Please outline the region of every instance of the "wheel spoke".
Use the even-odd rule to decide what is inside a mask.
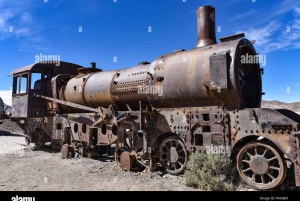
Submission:
[[[184,165],[178,161],[177,163],[181,166],[179,167],[181,167]]]
[[[265,181],[264,175],[261,175],[261,179],[263,184],[267,183]]]
[[[268,173],[267,175],[272,179],[272,181],[276,179],[274,176]]]
[[[279,186],[284,180],[286,176],[287,168],[285,161],[280,152],[277,151],[270,143],[261,141],[257,141],[253,142],[250,142],[243,147],[242,147],[237,156],[236,164],[238,168],[238,171],[242,179],[249,185],[258,189],[265,190],[273,188]]]
[[[256,173],[253,173],[252,178],[251,177],[252,182],[255,182]]]
[[[273,166],[268,167],[271,169],[273,169],[279,171],[280,171],[280,168]]]
[[[248,152],[246,152],[249,157],[252,158],[254,156]]]
[[[181,173],[184,169],[186,165],[187,161],[187,152],[185,147],[182,143],[177,137],[173,138],[174,137],[169,137],[168,139],[164,140],[160,146],[160,154],[159,159],[161,164],[166,171],[171,174],[177,174]],[[171,162],[171,153],[174,153],[174,163]]]
[[[268,161],[269,162],[278,158],[275,156],[269,159],[267,159]]]
[[[177,150],[177,153],[185,152],[184,151],[182,148],[181,150]]]
[[[177,141],[176,144],[175,148],[177,151],[177,149],[179,145],[179,143]]]
[[[166,151],[167,150],[170,148],[166,146],[168,145],[164,144],[162,148],[163,151],[165,147]]]
[[[264,156],[265,156],[266,152],[267,154],[268,149],[266,147],[265,150],[263,154],[261,155]]]
[[[251,170],[251,168],[247,168],[247,169],[241,171],[245,173],[246,172]]]
[[[185,159],[183,160],[187,159],[183,156],[178,156],[180,159]]]

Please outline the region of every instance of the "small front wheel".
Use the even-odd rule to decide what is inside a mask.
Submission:
[[[184,144],[180,138],[176,136],[172,136],[163,140],[160,145],[159,152],[159,160],[162,166],[166,171],[167,172],[174,175],[179,174],[183,172],[186,166],[188,158],[186,148]]]

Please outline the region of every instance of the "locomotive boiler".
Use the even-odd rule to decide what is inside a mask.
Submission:
[[[258,57],[253,45],[256,41],[249,41],[242,33],[220,38],[220,43],[216,43],[215,28],[215,8],[211,6],[202,6],[197,9],[198,39],[196,47],[190,50],[181,49],[158,57],[152,62],[141,62],[136,66],[130,68],[107,71],[101,71],[93,61],[90,67],[84,67],[76,64],[60,61],[59,67],[55,61],[44,61],[20,68],[13,71],[13,85],[12,104],[13,110],[11,119],[23,127],[26,143],[33,143],[39,148],[50,142],[53,149],[61,149],[63,159],[77,155],[91,157],[105,147],[114,146],[115,161],[125,170],[131,171],[136,162],[144,166],[150,171],[154,171],[159,165],[168,173],[177,175],[184,172],[190,154],[196,151],[215,153],[225,147],[229,150],[232,158],[242,179],[251,186],[261,189],[269,189],[279,186],[287,176],[287,160],[293,164],[296,185],[300,187],[300,176],[299,127],[300,119],[298,114],[288,110],[277,110],[261,108],[263,71],[258,62],[248,62],[241,58]]]

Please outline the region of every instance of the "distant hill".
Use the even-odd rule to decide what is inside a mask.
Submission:
[[[286,109],[291,110],[299,114],[300,114],[300,102],[288,103],[277,101],[276,100],[270,101],[262,100],[262,102],[261,107],[263,108],[280,109]]]

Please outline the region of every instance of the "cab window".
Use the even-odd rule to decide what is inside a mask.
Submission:
[[[41,90],[41,73],[39,72],[33,72],[35,73],[31,73],[31,89],[37,90]]]
[[[28,81],[28,75],[26,74],[21,74],[23,75],[16,76],[14,79],[13,95],[14,94],[21,94],[29,92],[27,91]]]

